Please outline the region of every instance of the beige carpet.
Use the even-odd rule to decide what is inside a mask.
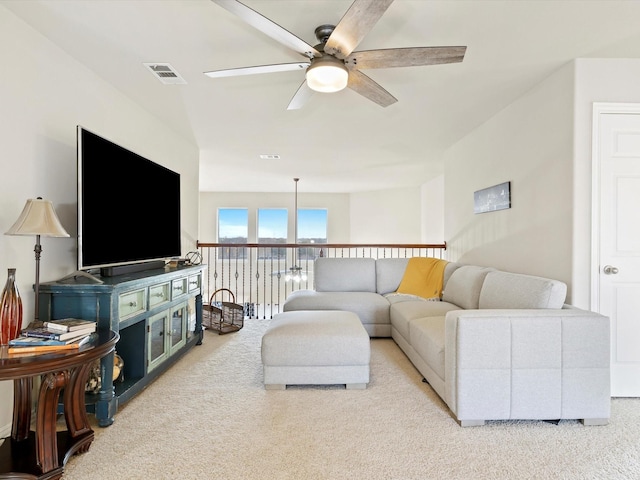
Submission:
[[[269,320],[249,320],[242,331],[223,336],[206,331],[204,344],[194,349],[154,383],[119,411],[112,427],[96,429],[96,437],[89,452],[70,459],[63,480],[166,479],[260,479],[374,479],[640,479],[640,399],[613,399],[612,416],[609,426],[587,427],[576,421],[562,421],[559,425],[543,422],[492,422],[482,427],[461,428],[391,339],[372,339],[371,382],[366,390],[344,390],[344,386],[288,388],[285,392],[263,390],[259,340]]]

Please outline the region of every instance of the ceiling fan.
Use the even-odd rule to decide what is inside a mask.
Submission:
[[[300,70],[306,70],[305,79],[287,106],[289,110],[301,108],[316,91],[327,93],[337,92],[347,87],[383,107],[393,104],[398,100],[360,70],[367,69],[430,65],[463,62],[466,46],[396,48],[364,51],[353,51],[390,6],[393,0],[355,0],[337,25],[320,25],[314,31],[319,44],[312,46],[251,8],[236,0],[212,0],[250,25],[304,56],[307,60],[300,62],[245,67],[204,72],[208,76],[214,78]]]

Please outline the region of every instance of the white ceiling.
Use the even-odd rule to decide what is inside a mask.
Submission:
[[[294,177],[300,177],[301,192],[356,192],[419,185],[443,171],[440,153],[566,63],[578,57],[640,57],[640,1],[484,0],[396,0],[355,50],[420,46],[468,46],[463,63],[364,71],[399,100],[385,109],[348,89],[334,94],[315,94],[302,110],[286,111],[286,107],[305,75],[301,71],[216,79],[206,77],[202,72],[217,69],[299,61],[305,59],[208,0],[0,0],[5,7],[189,140],[201,148],[201,191],[291,192]],[[321,24],[339,22],[352,0],[248,0],[244,3],[314,46],[314,28]],[[164,85],[143,66],[143,62],[169,62],[186,81],[187,85]],[[260,160],[259,154],[280,154],[280,160]]]

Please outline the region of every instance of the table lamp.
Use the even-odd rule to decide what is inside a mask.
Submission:
[[[21,214],[15,224],[4,234],[9,235],[36,235],[36,243],[34,248],[36,265],[35,288],[35,310],[34,319],[39,321],[39,291],[40,259],[42,249],[40,241],[41,236],[50,237],[68,237],[70,236],[62,226],[55,212],[52,202],[39,197],[36,199],[28,199]]]

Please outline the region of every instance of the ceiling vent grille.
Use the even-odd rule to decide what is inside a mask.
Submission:
[[[153,73],[155,77],[159,79],[163,84],[185,84],[187,83],[175,70],[170,64],[166,63],[142,63],[146,68]]]

